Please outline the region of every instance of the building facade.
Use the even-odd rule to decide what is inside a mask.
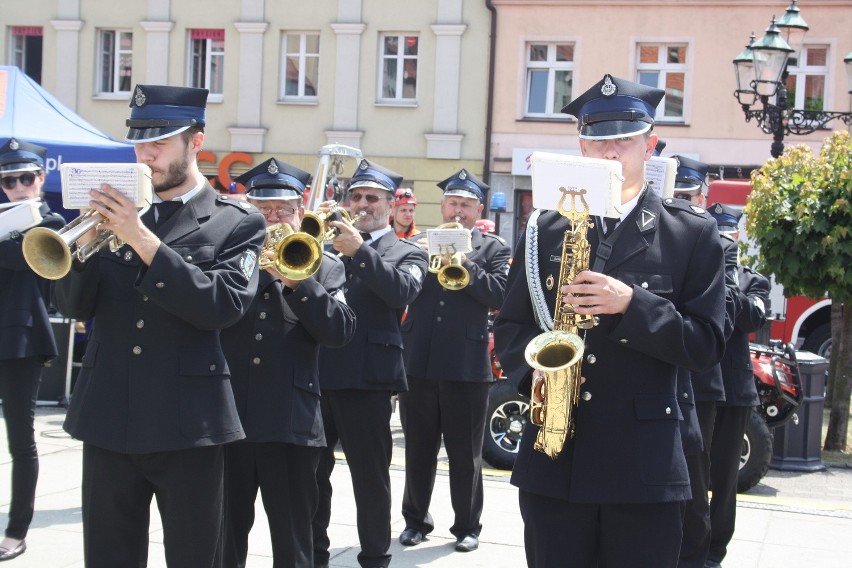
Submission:
[[[491,16],[483,2],[470,0],[435,0],[406,4],[404,11],[393,1],[344,0],[315,2],[291,0],[146,0],[132,3],[97,0],[31,0],[27,2],[2,2],[0,13],[4,37],[0,45],[0,59],[22,68],[65,104],[115,139],[123,139],[132,87],[138,83],[195,86],[210,89],[203,171],[225,189],[233,177],[272,155],[314,172],[320,147],[334,142],[360,148],[366,157],[401,173],[424,205],[418,213],[418,224],[434,225],[440,222],[437,206],[442,192],[434,185],[463,166],[480,176],[484,172],[487,60]]]

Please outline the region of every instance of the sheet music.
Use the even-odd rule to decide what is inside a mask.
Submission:
[[[677,161],[673,158],[668,157],[652,156],[645,164],[645,178],[652,190],[663,198],[673,197],[674,189],[677,167]]]
[[[533,207],[540,209],[558,210],[558,205],[563,194],[561,189],[576,190],[587,189],[584,198],[589,208],[589,215],[616,218],[620,217],[622,180],[620,163],[616,161],[568,155],[539,152],[534,152],[531,157],[532,189]],[[564,209],[570,209],[570,202],[563,204]]]
[[[92,189],[98,189],[103,182],[108,184],[130,200],[134,202],[137,208],[143,207],[151,202],[151,170],[147,165],[136,163],[68,163],[61,166],[61,176],[63,207],[67,209],[88,209],[91,198],[88,192]]]
[[[468,252],[472,251],[471,234],[467,229],[428,229],[427,233],[428,251],[430,255],[436,255],[453,254],[456,252]]]

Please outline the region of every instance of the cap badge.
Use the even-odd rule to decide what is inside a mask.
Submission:
[[[458,176],[460,180],[466,180],[467,176],[467,174],[465,171],[461,171]]]
[[[359,166],[359,169],[363,170],[367,170],[368,169],[368,165],[366,161],[362,161]]]
[[[715,213],[720,214],[723,212],[722,205],[718,203],[715,205],[714,210]]]
[[[610,75],[606,75],[604,83],[601,87],[601,95],[608,97],[614,95],[617,91],[617,86],[613,83]]]
[[[20,146],[16,139],[12,139],[9,143],[9,148],[14,151],[19,150]]]
[[[275,162],[271,162],[269,165],[267,170],[270,175],[275,175],[279,172],[279,168],[277,166]]]
[[[143,107],[146,101],[146,97],[140,86],[137,85],[134,101],[137,107]]]

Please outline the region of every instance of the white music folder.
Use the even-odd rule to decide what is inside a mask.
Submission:
[[[622,172],[621,164],[617,161],[542,152],[534,152],[531,157],[532,188],[533,208],[558,211],[559,202],[563,195],[562,189],[579,191],[586,190],[584,198],[589,208],[589,215],[616,218],[620,217],[621,204]],[[563,206],[566,210],[570,208],[570,202],[566,202]]]
[[[146,164],[134,163],[67,163],[60,166],[62,191],[63,207],[67,209],[89,209],[89,202],[92,198],[89,194],[90,190],[100,188],[101,184],[107,183],[135,204],[138,209],[150,204],[152,199],[151,170]]]

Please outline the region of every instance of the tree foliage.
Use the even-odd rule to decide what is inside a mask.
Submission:
[[[812,298],[820,298],[826,293],[835,301],[847,303],[852,295],[852,166],[852,138],[849,133],[838,131],[826,139],[819,155],[815,156],[808,146],[801,145],[789,148],[777,160],[771,160],[752,174],[752,189],[746,208],[746,231],[759,247],[758,267],[762,272],[773,275],[784,286],[786,295],[802,295]]]

